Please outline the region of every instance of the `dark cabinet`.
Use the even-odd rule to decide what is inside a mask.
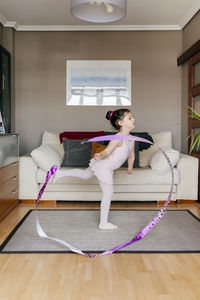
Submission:
[[[6,133],[10,133],[11,131],[11,71],[10,54],[7,50],[0,45],[0,109],[3,121],[5,132]]]

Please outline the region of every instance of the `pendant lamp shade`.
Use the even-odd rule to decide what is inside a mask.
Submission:
[[[81,0],[71,0],[71,12],[73,16],[77,18],[85,21],[99,23],[103,23],[112,22],[120,20],[126,16],[127,0],[99,0],[95,1]]]

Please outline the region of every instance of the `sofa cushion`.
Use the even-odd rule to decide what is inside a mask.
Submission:
[[[58,165],[58,167],[60,167],[62,162],[62,157],[51,145],[45,144],[35,149],[31,152],[31,155],[34,161],[38,167],[46,172],[54,165]]]
[[[80,132],[76,131],[72,132],[71,131],[68,131],[60,133],[59,138],[60,136],[60,141],[62,144],[63,138],[66,138],[72,140],[77,140],[88,139],[93,138],[98,136],[102,136],[104,135],[104,131],[100,131],[88,132],[90,131],[83,132],[85,131]]]
[[[144,185],[144,191],[145,189],[145,185],[153,184],[156,185],[164,184],[169,185],[171,184],[171,172],[169,171],[170,172],[159,173],[155,171],[148,167],[146,168],[140,168],[134,169],[134,170],[133,174],[128,174],[126,169],[121,168],[115,171],[114,174],[114,184],[128,185],[139,184]],[[66,177],[59,178],[56,184],[84,184],[88,185],[93,184],[98,184],[98,180],[97,180],[96,176],[86,181],[83,180],[79,178],[71,177],[66,176]],[[39,169],[38,168],[37,177],[37,182],[39,183],[43,183],[45,182],[46,174],[45,172]],[[179,183],[179,173],[177,169],[178,168],[174,168],[174,183],[177,184]],[[71,168],[61,168],[61,169],[65,170],[64,169],[68,170]],[[49,182],[52,182],[52,178],[51,181]]]
[[[152,136],[147,132],[130,132],[131,135],[140,137],[148,140],[152,142],[153,144],[154,142]],[[139,151],[142,151],[151,147],[153,145],[151,144],[142,142],[138,142],[139,146]]]
[[[156,193],[154,192],[161,193],[169,193],[171,186],[170,184],[158,184],[160,185],[155,184],[147,185],[137,184],[127,185],[115,184],[114,187],[114,193]],[[51,183],[46,186],[45,191],[46,192],[69,192],[67,193],[74,192],[86,192],[90,193],[95,192],[101,192],[101,188],[99,184],[80,184],[82,183],[76,184],[51,184]],[[177,185],[174,185],[173,190],[174,194],[177,190]],[[42,187],[43,183],[40,183],[40,188]]]
[[[93,143],[81,144],[82,140],[72,140],[64,138],[63,137],[64,156],[63,161],[61,166],[64,167],[88,167],[91,158],[92,144]]]
[[[93,158],[95,153],[98,153],[102,151],[106,148],[106,145],[101,144],[96,142],[92,142],[92,147],[91,160]]]
[[[63,158],[64,153],[63,144],[60,143],[59,134],[51,133],[53,132],[44,131],[42,139],[42,144],[50,144],[55,150],[59,152],[59,153]]]
[[[152,156],[150,160],[150,167],[154,170],[158,172],[165,172],[170,170],[170,168],[169,164],[163,154],[160,150],[157,150]],[[176,166],[180,158],[180,154],[177,150],[171,149],[162,148],[162,151],[163,149],[170,160],[172,167]]]
[[[140,163],[140,167],[145,167],[149,166],[151,157],[152,157],[153,153],[154,153],[159,149],[155,146],[157,146],[161,148],[172,148],[172,133],[170,132],[158,132],[160,133],[152,134],[152,136],[154,143],[149,149],[141,151],[139,155]]]

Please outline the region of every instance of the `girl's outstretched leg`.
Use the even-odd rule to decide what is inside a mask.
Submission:
[[[110,208],[110,204],[112,199],[113,191],[113,185],[104,183],[101,181],[99,181],[102,191],[103,196],[102,198],[100,210],[100,221],[99,228],[102,229],[115,229],[119,228],[115,225],[111,223],[108,222],[108,216]]]
[[[87,180],[93,177],[94,177],[94,173],[92,171],[90,167],[84,170],[80,169],[78,169],[61,170],[60,169],[56,171],[56,172],[53,179],[53,185],[59,178],[67,176],[70,177],[76,177],[80,178],[84,180]]]

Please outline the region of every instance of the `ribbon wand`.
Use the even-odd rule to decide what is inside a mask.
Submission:
[[[171,186],[169,194],[167,199],[163,206],[154,219],[152,220],[134,237],[129,241],[103,252],[99,254],[95,254],[85,253],[81,250],[62,240],[48,236],[43,230],[39,222],[37,207],[43,193],[47,184],[50,179],[54,174],[59,167],[55,165],[48,171],[46,179],[44,184],[39,192],[38,197],[36,201],[36,228],[37,232],[40,237],[49,239],[63,245],[68,248],[73,252],[89,257],[96,257],[105,255],[110,254],[119,250],[131,244],[132,244],[141,239],[157,224],[164,215],[169,204],[172,195],[174,183],[174,174],[172,165],[167,155],[161,148],[157,147],[162,153],[166,159],[170,167],[172,178]],[[116,140],[131,140],[149,143],[154,144],[146,139],[134,136],[116,135],[112,135],[110,136],[102,136],[90,139],[86,141],[81,142],[83,143],[95,141]]]

